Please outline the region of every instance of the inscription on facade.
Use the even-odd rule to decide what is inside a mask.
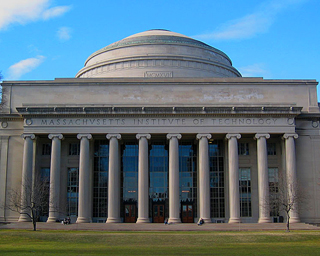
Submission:
[[[294,124],[291,119],[283,118],[207,118],[67,118],[25,119],[25,126],[39,126],[50,127],[59,126],[57,127],[66,126],[64,127],[73,126],[94,127],[98,126],[119,127],[131,126],[135,127],[150,126],[160,127],[163,126],[180,126],[185,127],[202,126],[207,127],[239,126],[293,126]]]
[[[167,71],[147,71],[144,76],[146,77],[161,78],[173,77],[173,72]]]

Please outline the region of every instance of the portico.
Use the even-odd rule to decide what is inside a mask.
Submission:
[[[259,200],[258,214],[258,222],[271,222],[269,203],[268,161],[267,142],[271,135],[280,147],[283,143],[286,148],[285,159],[288,173],[295,173],[295,161],[294,140],[297,136],[293,131],[293,120],[299,109],[287,109],[289,117],[283,117],[279,114],[275,117],[268,117],[275,114],[276,110],[268,111],[264,109],[264,116],[254,117],[221,117],[206,113],[206,107],[201,108],[199,114],[195,115],[196,110],[189,107],[181,108],[179,115],[166,113],[162,118],[152,116],[135,118],[129,107],[127,111],[130,115],[103,117],[50,118],[44,119],[25,109],[19,109],[25,117],[25,135],[44,138],[46,130],[50,139],[57,139],[52,141],[51,160],[50,201],[49,214],[48,222],[55,221],[69,213],[55,210],[62,207],[55,206],[61,197],[59,193],[67,188],[56,189],[59,178],[53,178],[61,172],[57,165],[63,157],[60,150],[63,137],[71,139],[76,137],[79,141],[78,170],[77,223],[91,222],[98,219],[104,219],[108,223],[114,223],[126,221],[125,214],[133,215],[136,223],[155,222],[153,212],[161,210],[164,218],[168,218],[169,222],[178,223],[185,221],[184,214],[192,214],[193,222],[202,217],[206,222],[219,221],[234,223],[242,221],[241,210],[239,168],[239,151],[238,142],[243,136],[256,147],[256,165],[252,169],[257,171],[257,188],[255,197]],[[97,148],[96,141],[103,141],[108,153],[104,156],[107,160],[108,164],[103,167],[107,169],[108,182],[106,187],[108,194],[104,210],[99,209],[100,213],[107,212],[104,217],[94,213],[95,183],[93,176],[99,174],[101,166],[92,168],[91,164],[93,155],[92,147]],[[210,144],[218,140],[220,147],[224,175],[223,182],[224,195],[220,195],[220,204],[224,204],[220,217],[214,216],[214,201],[212,193],[214,178],[213,164],[215,160],[210,156]],[[153,171],[150,165],[151,148],[160,142],[167,158],[159,166],[165,174],[165,182],[162,188],[156,186],[153,196],[151,192],[157,181],[152,179]],[[124,166],[124,155],[126,144],[136,145],[135,166]],[[191,167],[184,159],[183,145],[194,147],[194,163]],[[133,180],[136,184],[132,190],[126,187],[126,168],[133,168],[136,176]],[[188,188],[184,188],[184,173],[193,167],[193,172],[192,184]],[[196,117],[181,116],[182,111],[186,113],[192,111]],[[32,147],[27,147],[25,155],[33,156]],[[127,190],[136,196],[125,199],[127,191],[123,190]],[[104,129],[112,132],[105,134],[99,132]],[[290,143],[284,143],[282,137],[289,139]],[[194,194],[186,198],[183,193]],[[230,108],[230,115],[234,113],[234,109]],[[278,169],[282,170],[283,166],[279,164]],[[55,131],[63,131],[63,133],[52,133]],[[40,112],[34,106],[33,111]],[[37,147],[42,147],[41,143],[37,143]],[[94,155],[99,155],[99,151],[95,151]],[[243,115],[238,109],[238,115]],[[74,134],[77,130],[82,133]],[[154,209],[153,204],[159,205]],[[123,106],[122,111],[127,109]],[[162,131],[168,133],[158,133]],[[26,161],[30,158],[25,157]],[[120,133],[111,133],[115,131]],[[162,211],[159,206],[163,207]]]

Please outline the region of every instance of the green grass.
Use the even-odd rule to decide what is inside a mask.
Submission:
[[[166,232],[116,232],[82,231],[38,231],[6,230],[0,230],[0,255],[101,255],[213,255],[320,255],[320,231],[294,231],[289,233],[282,231],[236,232]]]

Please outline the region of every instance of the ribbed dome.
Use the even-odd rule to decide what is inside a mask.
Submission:
[[[85,63],[85,67],[80,70],[76,76],[81,78],[92,77],[188,77],[241,77],[241,75],[236,69],[232,67],[232,62],[225,53],[202,42],[191,38],[184,35],[166,30],[155,29],[135,34],[107,46],[89,56]]]

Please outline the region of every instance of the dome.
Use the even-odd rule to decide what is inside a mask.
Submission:
[[[76,77],[81,78],[132,77],[156,77],[160,78],[173,77],[241,77],[241,74],[232,66],[232,62],[226,54],[221,51],[202,42],[178,33],[160,29],[154,29],[132,35],[109,45],[95,52],[87,58],[84,67],[77,73]]]

